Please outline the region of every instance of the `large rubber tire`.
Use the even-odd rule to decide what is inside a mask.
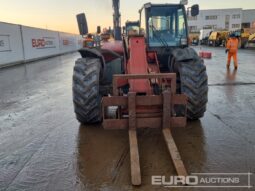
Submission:
[[[204,65],[204,61],[200,58],[194,50],[190,48],[180,49],[176,51],[180,53],[175,54],[174,61],[174,67],[177,74],[177,92],[186,94],[188,98],[187,111],[187,115],[188,119],[192,120],[196,120],[204,116],[206,110],[206,106],[208,101],[208,77],[206,71],[206,66]]]
[[[100,76],[101,64],[99,59],[93,58],[79,58],[75,63],[73,74],[73,101],[75,114],[78,121],[83,124],[90,124],[97,123],[101,121],[101,96],[99,91],[100,83]]]

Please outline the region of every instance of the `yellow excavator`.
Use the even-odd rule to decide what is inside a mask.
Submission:
[[[248,48],[255,48],[255,31],[254,33],[250,35],[246,46]]]
[[[250,43],[255,43],[255,33],[254,33],[250,35],[248,41]]]
[[[199,39],[200,33],[189,33],[189,44],[194,45],[198,45],[199,43]]]
[[[239,44],[238,48],[240,48],[244,49],[248,41],[250,35],[249,31],[245,31],[244,29],[240,29],[236,31],[235,30],[236,36],[237,36],[239,40]]]
[[[228,31],[215,31],[211,33],[208,40],[208,45],[211,46],[217,47],[218,46],[225,46],[226,40],[229,33]]]

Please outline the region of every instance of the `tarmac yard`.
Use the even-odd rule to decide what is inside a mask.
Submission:
[[[79,124],[75,118],[72,101],[72,72],[75,60],[80,57],[78,53],[74,53],[45,60],[3,69],[0,69],[0,190],[12,191],[17,190],[90,190],[115,191],[128,190],[232,190],[241,191],[249,188],[175,188],[171,189],[160,186],[154,186],[150,183],[153,175],[167,176],[176,175],[175,170],[160,130],[145,129],[138,132],[138,139],[142,179],[142,187],[131,187],[128,131],[106,131],[99,125],[86,127]],[[226,55],[223,48],[205,48],[201,49],[211,51],[213,55],[212,60],[205,60],[209,81],[209,97],[206,115],[199,121],[189,121],[187,127],[173,129],[173,135],[188,173],[255,173],[255,50],[239,50],[239,71],[234,72],[232,63],[230,72],[226,68]],[[250,185],[254,186],[255,180],[254,175],[251,175]],[[200,52],[200,47],[195,48]]]

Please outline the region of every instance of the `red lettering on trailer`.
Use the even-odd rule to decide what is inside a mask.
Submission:
[[[32,47],[36,47],[36,39],[32,39]]]
[[[32,39],[32,47],[36,48],[41,47],[45,47],[45,40],[43,39]]]
[[[67,39],[63,40],[63,45],[69,45],[69,40],[65,40]]]

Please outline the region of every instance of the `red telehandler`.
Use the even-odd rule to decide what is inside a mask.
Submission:
[[[141,177],[139,159],[136,130],[139,128],[158,128],[162,129],[163,134],[178,175],[181,176],[187,176],[187,172],[179,153],[171,133],[171,128],[186,126],[187,118],[193,120],[201,118],[206,110],[208,88],[206,68],[202,60],[193,49],[188,47],[188,31],[186,10],[184,4],[155,4],[147,3],[140,10],[140,30],[139,34],[131,35],[125,35],[121,41],[110,41],[105,43],[99,48],[84,48],[79,51],[82,57],[77,60],[75,64],[73,78],[73,95],[74,109],[78,120],[83,124],[90,124],[101,122],[105,129],[128,129],[130,145],[131,169],[132,185],[141,185]],[[198,15],[199,9],[198,5],[191,6],[191,15],[194,16]]]

